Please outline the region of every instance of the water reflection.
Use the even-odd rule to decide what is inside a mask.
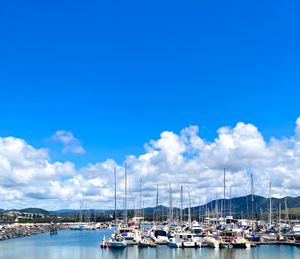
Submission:
[[[112,258],[120,259],[123,258],[121,259],[125,258],[128,258],[128,250],[122,249],[110,249],[110,251],[107,247],[107,249],[101,249],[103,250],[102,253],[103,257],[107,257],[107,254],[111,254],[112,256]]]
[[[37,258],[50,259],[102,259],[175,259],[185,258],[190,259],[202,258],[217,259],[255,259],[259,258],[268,259],[293,259],[300,258],[300,248],[296,247],[278,246],[259,246],[255,248],[247,249],[227,249],[227,248],[216,250],[210,248],[190,249],[172,249],[166,246],[159,246],[156,248],[148,248],[128,247],[125,249],[100,249],[99,243],[103,236],[108,236],[112,233],[107,230],[105,231],[85,231],[81,232],[73,231],[68,231],[60,232],[55,238],[48,235],[42,235],[0,242],[0,259],[14,259],[18,258],[27,259]]]

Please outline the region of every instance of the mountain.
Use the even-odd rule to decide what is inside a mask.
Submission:
[[[50,213],[49,211],[39,208],[26,208],[24,209],[16,209],[4,210],[0,209],[0,211],[6,212],[10,211],[14,211],[22,213],[27,213],[40,214],[49,215]]]
[[[225,199],[225,209],[227,214],[228,214],[231,206],[231,211],[233,215],[250,215],[252,210],[252,198],[251,194],[246,196],[238,197],[230,199]],[[284,211],[285,209],[285,200],[287,200],[288,209],[295,208],[300,208],[300,197],[286,197],[282,198],[272,198],[272,210],[277,211],[279,207],[279,204],[281,204],[281,210]],[[207,208],[210,212],[210,214],[214,213],[217,204],[219,212],[223,202],[223,198],[218,200],[214,200],[203,205],[191,207],[191,214],[205,214]],[[257,215],[260,213],[265,213],[269,211],[269,203],[270,199],[257,195],[253,195],[253,212]],[[146,215],[153,215],[153,213],[167,215],[168,213],[168,207],[162,206],[161,205],[156,208],[148,207],[143,210]],[[179,215],[179,208],[173,207],[173,215]],[[188,208],[184,208],[183,212],[186,214],[188,213]]]
[[[80,210],[68,209],[60,209],[62,210],[52,211],[51,212],[51,213],[56,215],[63,216],[77,215],[80,214]],[[81,210],[81,212],[84,216],[84,214],[90,214],[88,215],[95,213],[99,214],[101,213],[112,214],[114,213],[113,210],[101,210],[93,209],[89,209],[87,210]]]
[[[52,211],[51,213],[62,216],[74,215],[79,213],[79,210],[67,209],[60,209],[62,210]]]
[[[253,205],[253,212],[256,216],[263,213],[267,213],[269,210],[269,200],[271,199],[256,195],[253,196],[253,204],[252,202],[252,198],[251,194],[246,196],[238,197],[230,199],[225,199],[225,207],[226,213],[228,216],[231,206],[231,213],[236,216],[243,215],[250,215],[252,211],[252,203]],[[281,211],[283,212],[285,209],[285,200],[287,200],[287,206],[290,211],[294,211],[290,208],[300,208],[300,196],[298,197],[272,198],[272,211],[275,212],[279,210],[279,204],[281,204]],[[215,212],[216,204],[217,205],[219,212],[223,202],[223,198],[218,200],[214,200],[203,205],[191,207],[191,213],[199,215],[200,214],[204,215],[207,209],[209,210],[211,215]],[[166,216],[169,210],[167,207],[161,205],[157,207],[148,207],[144,209],[145,215],[162,214]],[[173,207],[173,215],[179,215],[179,208]],[[183,213],[188,215],[188,208],[184,208]],[[187,203],[185,200],[185,204]]]
[[[271,199],[256,195],[253,196],[253,203],[251,194],[246,196],[238,197],[230,199],[225,199],[225,209],[228,215],[230,208],[233,215],[242,215],[240,214],[246,215],[246,214],[250,215],[252,211],[252,203],[253,205],[253,212],[257,215],[260,213],[266,213],[269,209],[269,203]],[[273,198],[272,196],[272,210],[277,212],[281,203],[281,211],[285,210],[285,200],[287,200],[287,205],[288,209],[295,208],[300,208],[300,197],[295,197]],[[214,200],[204,205],[198,206],[192,208],[193,213],[204,213],[208,207],[210,213],[214,212],[217,204],[218,210],[223,206],[223,198],[218,200]],[[185,213],[187,213],[187,209],[185,209]]]
[[[250,215],[252,210],[252,198],[251,194],[246,196],[238,197],[230,199],[225,199],[225,209],[228,215],[230,208],[229,204],[231,204],[231,211],[233,215]],[[289,209],[295,208],[294,209],[296,212],[298,207],[300,211],[300,196],[297,197],[272,198],[272,209],[274,212],[278,210],[280,203],[282,211],[285,210],[285,200],[287,200],[287,205]],[[24,208],[26,209],[12,210],[15,211],[31,213],[41,213],[47,215],[54,215],[63,216],[78,215],[80,212],[80,210],[67,209],[63,209],[55,211],[48,211],[43,209],[37,208]],[[205,214],[206,209],[209,208],[210,214],[214,213],[216,206],[216,202],[219,212],[224,199],[220,199],[211,201],[206,204],[198,206],[192,207],[191,210],[192,214]],[[268,212],[269,208],[269,198],[261,197],[263,196],[254,195],[253,210],[256,215],[260,213],[264,213]],[[158,207],[148,207],[144,208],[144,214],[147,215],[161,214],[166,215],[168,214],[169,208],[160,204]],[[90,215],[94,213],[99,214],[109,214],[113,216],[114,210],[82,210],[81,213]],[[179,208],[173,207],[173,215],[179,215]],[[130,209],[128,211],[128,215],[134,215],[134,210]],[[122,215],[123,211],[121,210],[117,210],[118,215]],[[184,208],[184,214],[188,214],[188,208]],[[1,211],[13,211],[11,210],[0,210]]]

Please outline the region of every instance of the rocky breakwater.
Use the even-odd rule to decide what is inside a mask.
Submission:
[[[40,234],[49,232],[55,228],[56,230],[60,230],[67,229],[67,226],[60,224],[62,225],[56,225],[54,226],[50,224],[10,224],[12,225],[8,225],[0,226],[0,241],[6,240],[14,238],[18,238],[23,237]]]

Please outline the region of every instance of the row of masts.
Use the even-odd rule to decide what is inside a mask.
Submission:
[[[127,203],[127,190],[128,186],[127,179],[127,165],[125,162],[124,193],[124,213],[123,222],[126,226],[128,222]],[[221,203],[220,214],[223,219],[227,217],[226,213],[226,170],[224,167],[223,182],[223,199]],[[169,197],[168,218],[171,222],[174,218],[173,199],[173,192],[171,183],[169,183]],[[255,215],[254,217],[255,203],[255,199],[254,186],[253,175],[251,172],[251,219],[254,223]],[[117,181],[116,166],[114,169],[114,186],[115,184],[114,193],[115,198],[114,205],[114,218],[117,224]],[[270,181],[269,190],[269,211],[268,222],[271,227],[272,224],[272,185]],[[183,222],[183,210],[184,212],[183,203],[183,184],[180,187],[180,207],[179,218],[180,222]],[[191,225],[192,218],[191,217],[191,205],[190,190],[188,185],[188,221]],[[142,178],[140,181],[140,195],[139,199],[140,205],[140,210],[139,217],[144,215],[142,207],[143,207],[142,196]],[[157,183],[156,198],[156,210],[158,210],[159,202],[159,186]],[[217,217],[219,209],[218,206],[218,194],[216,194],[215,207],[215,217]],[[232,214],[231,193],[231,188],[230,186],[229,211],[229,215],[231,219]],[[209,217],[209,213],[207,195],[207,186],[206,188],[206,216]],[[285,210],[286,214],[285,217],[288,221],[287,199],[285,199]],[[281,204],[279,204],[279,210],[280,212],[278,216],[281,220]],[[153,214],[156,214],[156,220],[158,220],[158,213],[153,210]],[[248,208],[248,202],[247,205]]]

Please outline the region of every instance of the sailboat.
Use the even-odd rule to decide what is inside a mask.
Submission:
[[[110,248],[125,248],[127,245],[125,238],[121,235],[120,236],[120,231],[119,233],[115,232],[112,236],[107,242],[104,237],[101,244],[101,247],[105,248],[109,247]],[[117,221],[116,214],[117,211],[116,206],[116,202],[117,196],[116,198],[117,193],[116,186],[117,186],[116,179],[116,166],[114,169],[114,176],[115,194],[115,209],[114,213],[115,221],[115,225],[117,225]],[[125,168],[125,200],[126,198],[126,187],[127,189],[126,182],[127,182],[126,167]],[[127,223],[127,210],[125,215],[126,217],[125,223],[126,221]]]
[[[187,232],[184,231],[184,232],[174,234],[174,237],[170,238],[170,240],[168,244],[169,247],[176,248],[196,248],[201,247],[201,244],[196,236],[196,234],[195,233]]]
[[[189,186],[188,189],[188,201],[189,205],[188,210],[189,215],[188,216],[188,227],[184,228],[180,228],[180,229],[176,231],[172,238],[171,237],[169,241],[168,244],[169,247],[178,248],[196,248],[201,247],[201,243],[198,241],[200,241],[196,234],[192,232],[191,212],[191,208],[190,193]],[[182,191],[182,186],[181,188],[181,193]]]
[[[217,249],[220,247],[220,242],[216,239],[213,237],[208,236],[203,238],[203,244],[204,242],[207,246]]]
[[[233,239],[231,243],[230,243],[233,248],[250,248],[251,246],[250,242],[244,238],[242,237],[237,237]]]
[[[115,235],[111,235],[113,236],[108,240],[105,239],[105,235],[103,238],[102,242],[100,243],[100,247],[103,248],[126,248],[127,246],[127,244],[123,237]]]
[[[117,228],[115,232],[115,235],[120,236],[126,241],[127,245],[137,245],[140,240],[140,234],[139,230],[133,227],[130,227],[128,224],[127,202],[127,165],[125,162],[125,178],[124,183],[125,189],[124,210],[124,214],[123,225]]]
[[[128,245],[127,244],[125,240],[122,236],[119,236],[115,235],[114,237],[110,239],[107,243],[108,243],[108,247],[111,248],[124,248]]]

